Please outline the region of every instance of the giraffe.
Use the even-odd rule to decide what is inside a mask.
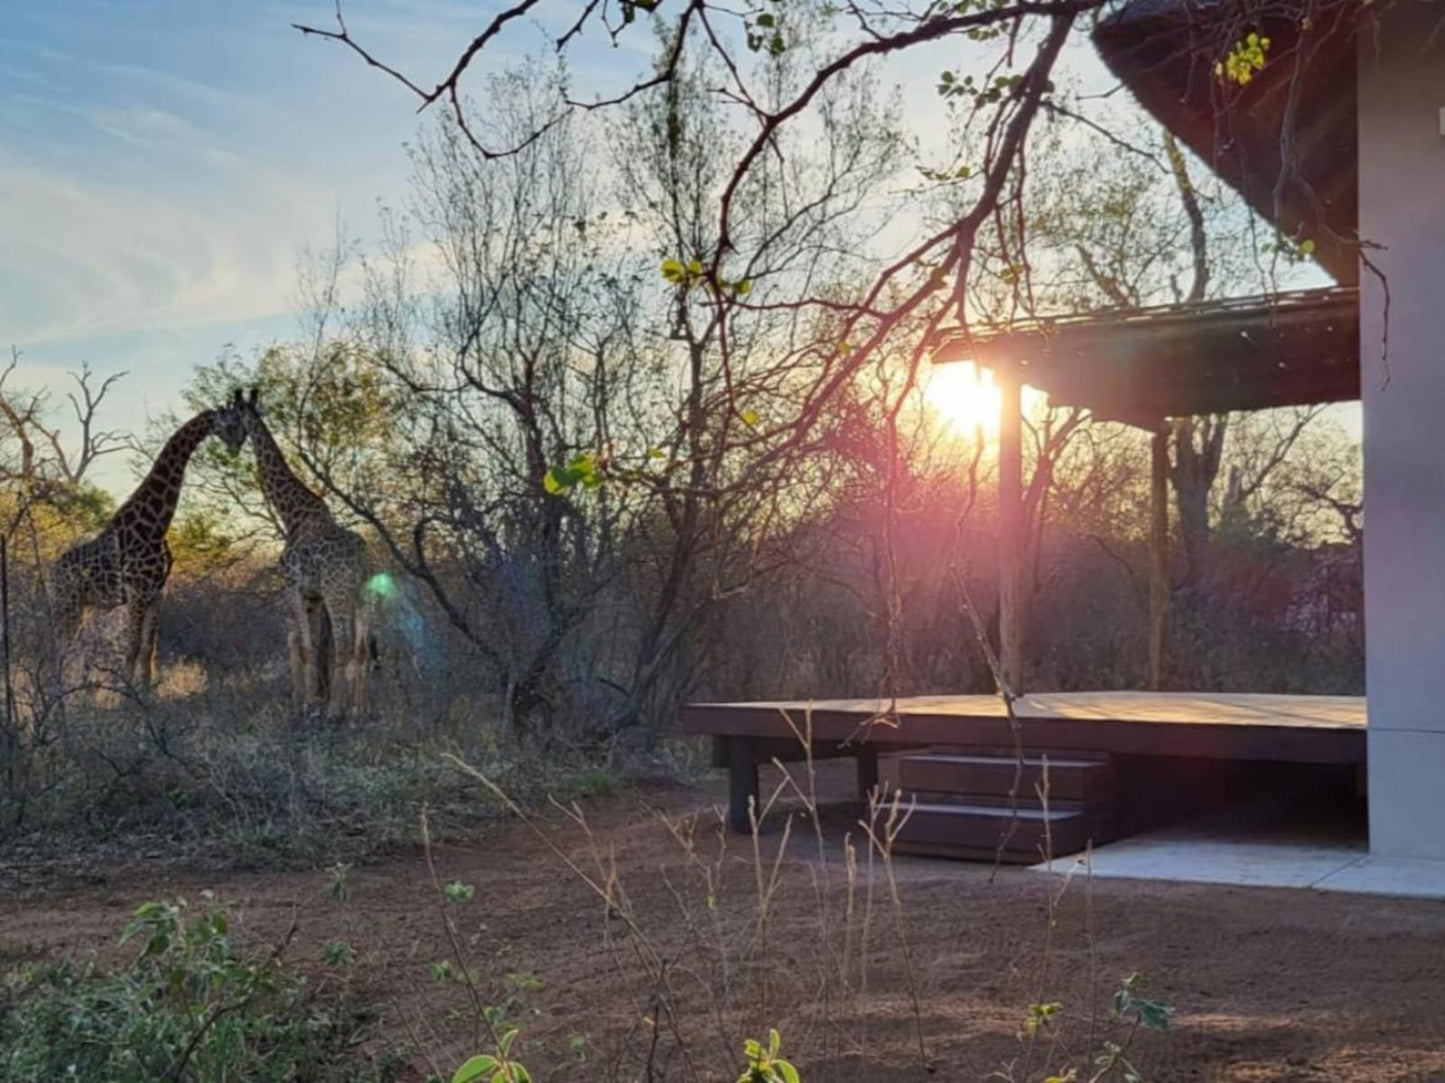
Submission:
[[[234,401],[224,407],[201,412],[181,426],[166,442],[145,478],[97,536],[73,546],[57,559],[53,573],[57,643],[63,648],[71,643],[87,611],[128,607],[124,673],[137,688],[150,689],[156,675],[159,602],[173,563],[166,536],[176,509],[187,465],[196,448],[210,435],[218,436],[234,454],[244,445],[246,436],[240,406]]]
[[[333,657],[330,669],[328,714],[336,717],[363,710],[371,646],[363,589],[369,573],[369,557],[362,537],[337,523],[322,499],[295,476],[263,419],[256,388],[244,399],[238,389],[232,402],[243,407],[243,423],[257,460],[260,481],[267,499],[282,524],[285,538],[280,564],[289,629],[288,636],[294,702],[301,708],[319,698],[322,673],[318,657],[322,614],[330,619]]]

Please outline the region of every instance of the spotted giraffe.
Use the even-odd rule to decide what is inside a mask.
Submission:
[[[124,666],[125,679],[146,690],[155,682],[159,602],[173,562],[165,536],[175,514],[187,465],[194,452],[207,437],[217,435],[234,454],[243,446],[246,436],[241,405],[233,400],[222,408],[204,411],[183,424],[164,445],[147,475],[98,535],[69,549],[58,558],[53,571],[57,641],[62,648],[69,645],[88,610],[107,611],[127,607],[127,629]]]
[[[362,596],[371,565],[364,541],[358,534],[337,524],[323,500],[294,474],[263,419],[256,388],[245,400],[237,390],[234,402],[243,405],[243,421],[256,457],[261,485],[284,530],[285,540],[280,562],[288,623],[293,699],[301,707],[318,699],[323,679],[318,657],[322,613],[330,620],[333,656],[329,677],[329,714],[339,718],[351,710],[359,713],[365,706],[365,683],[371,659],[368,613]]]

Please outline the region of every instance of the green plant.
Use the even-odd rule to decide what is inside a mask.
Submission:
[[[447,883],[444,889],[444,894],[449,901],[458,904],[469,902],[475,897],[475,887],[458,880],[454,880]]]
[[[1225,81],[1232,81],[1241,86],[1246,85],[1265,65],[1271,40],[1252,31],[1245,37],[1235,42],[1224,59],[1215,65],[1216,76]]]
[[[1121,1078],[1127,1083],[1143,1083],[1143,1076],[1126,1054],[1140,1027],[1168,1034],[1171,1028],[1173,1008],[1162,1002],[1140,996],[1147,983],[1141,974],[1134,973],[1124,978],[1112,998],[1111,1017],[1121,1030],[1101,1039],[1093,1057],[1092,1066],[1087,1073],[1072,1065],[1045,1077],[1043,1083],[1099,1083],[1110,1078]],[[1060,1048],[1067,1048],[1059,1028],[1063,1007],[1058,1001],[1030,1004],[1023,1028],[1030,1040],[1048,1032]],[[997,1078],[1013,1080],[1012,1072],[996,1073]]]
[[[748,1039],[745,1044],[747,1066],[738,1079],[738,1083],[799,1083],[800,1076],[796,1068],[788,1061],[779,1057],[781,1040],[777,1029],[770,1029],[768,1046],[764,1048],[758,1040]]]
[[[508,1052],[519,1031],[512,1029],[501,1036],[496,1054],[480,1054],[472,1057],[456,1070],[452,1077],[452,1083],[531,1083],[531,1075],[523,1065],[509,1059]]]
[[[322,949],[322,959],[326,966],[351,968],[356,964],[357,954],[353,946],[348,942],[340,940],[333,940],[324,945]]]
[[[239,951],[231,939],[228,910],[208,895],[194,914],[183,900],[149,902],[139,908],[123,932],[122,943],[139,942],[141,950],[128,966],[106,973],[94,963],[59,962],[10,973],[0,988],[0,1079],[104,1080],[108,1083],[146,1083],[160,1079],[215,1083],[226,1080],[390,1079],[389,1071],[367,1075],[366,1065],[353,1063],[349,1050],[364,1019],[343,999],[322,999],[283,965],[282,954],[290,935],[261,958]]]

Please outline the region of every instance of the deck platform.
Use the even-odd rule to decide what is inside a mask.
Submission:
[[[1349,766],[1365,764],[1365,697],[1208,693],[1090,692],[1033,694],[1015,701],[1021,744],[1028,751],[1108,753],[1113,756]],[[730,768],[730,818],[735,829],[748,829],[748,802],[757,795],[757,765],[773,760],[796,761],[805,755],[796,733],[810,733],[814,757],[854,756],[857,760],[860,797],[877,784],[878,752],[923,748],[1013,748],[1015,738],[1000,698],[986,695],[902,697],[890,718],[886,699],[690,704],[682,710],[682,727],[686,733],[714,738],[714,764]]]

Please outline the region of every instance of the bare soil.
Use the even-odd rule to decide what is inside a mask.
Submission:
[[[878,868],[858,873],[847,971],[852,990],[819,975],[840,971],[848,901],[842,844],[849,817],[826,817],[827,861],[820,860],[809,825],[795,824],[760,940],[752,840],[728,837],[720,881],[709,887],[697,863],[689,867],[661,816],[677,817],[718,799],[718,790],[655,786],[587,806],[592,841],[554,810],[544,815],[545,830],[589,877],[618,875],[631,921],[607,910],[595,893],[515,819],[475,840],[435,848],[439,877],[475,885],[473,901],[454,908],[461,947],[489,1003],[505,1002],[508,973],[534,975],[540,986],[514,993],[507,1011],[523,1029],[524,1058],[539,1080],[648,1079],[688,1079],[736,1079],[740,1038],[777,1025],[808,1083],[855,1079],[1042,1079],[1108,1036],[1107,1001],[1123,975],[1139,970],[1150,978],[1148,994],[1175,1007],[1173,1034],[1136,1034],[1128,1053],[1147,1080],[1445,1080],[1445,904],[1287,891],[1105,881],[1069,883],[1023,870],[972,865],[901,858],[895,863],[914,981],[899,945],[887,879]],[[213,891],[236,906],[240,935],[261,946],[299,925],[287,957],[322,980],[321,946],[342,939],[357,947],[354,989],[380,1013],[376,1033],[424,1047],[415,1071],[453,1066],[478,1046],[465,986],[432,978],[428,964],[453,956],[423,853],[410,851],[347,874],[348,899],[333,898],[326,874],[168,871],[143,862],[0,901],[0,970],[21,960],[94,950],[108,956],[131,909],[146,899]],[[1059,1043],[1027,1041],[1022,1025],[1031,1002],[1061,1002]],[[698,852],[711,861],[719,839],[711,812],[699,821]],[[664,979],[649,978],[641,961],[654,952],[666,961]],[[776,828],[760,841],[766,864],[783,838]],[[820,933],[824,898],[835,937],[825,945]]]

